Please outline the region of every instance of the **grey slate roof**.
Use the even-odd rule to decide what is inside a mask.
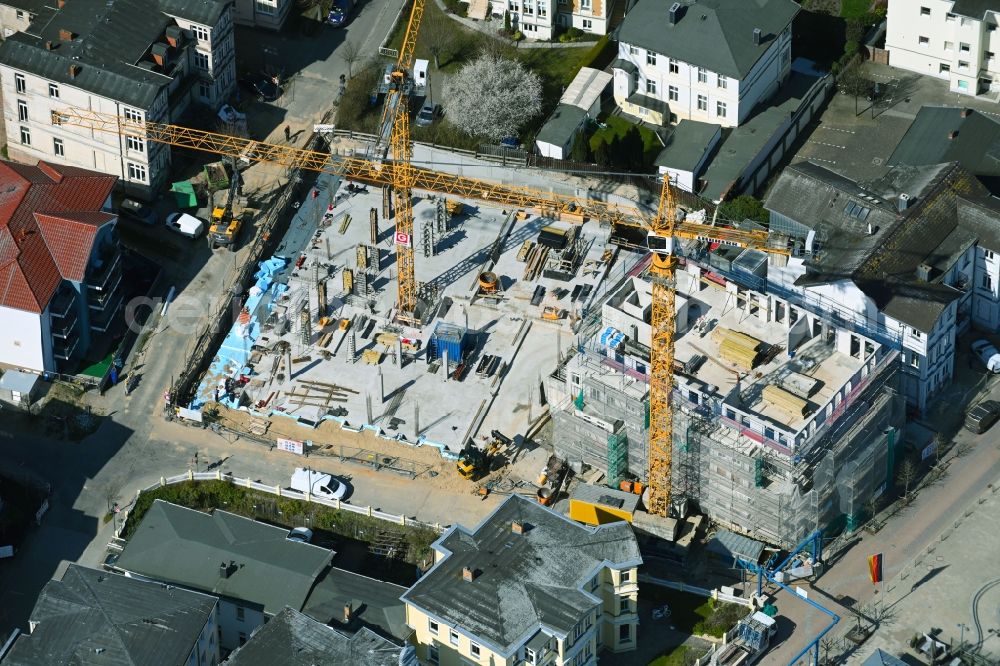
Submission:
[[[0,47],[0,62],[14,68],[144,109],[149,108],[163,88],[172,82],[171,76],[141,68],[137,64],[145,59],[152,43],[161,41],[167,26],[175,21],[157,8],[200,22],[213,25],[228,4],[226,0],[73,0],[59,10],[45,10],[32,23],[27,32],[20,32],[8,37]],[[73,41],[61,41],[60,30],[68,30],[75,34]],[[70,76],[69,69],[72,64],[81,68],[75,78]],[[57,46],[48,51],[44,45],[50,41]]]
[[[536,140],[558,146],[565,146],[573,137],[577,130],[584,121],[587,115],[586,111],[576,106],[567,104],[558,104],[549,118],[539,131]]]
[[[558,635],[568,634],[584,614],[590,612],[601,603],[598,597],[584,591],[584,586],[602,567],[629,568],[642,563],[637,541],[628,522],[618,522],[596,527],[583,526],[533,501],[515,495],[510,497],[473,530],[457,526],[447,531],[433,546],[445,556],[403,595],[403,600],[448,625],[453,626],[506,657],[543,626]],[[462,574],[464,566],[476,571],[474,581],[465,581]],[[520,521],[525,527],[523,535],[512,533],[513,521]]]
[[[620,58],[616,58],[611,65],[611,69],[620,69],[630,74],[634,74],[638,73],[638,67],[632,62],[628,60]]]
[[[70,564],[61,581],[52,580],[45,585],[31,614],[31,621],[37,624],[31,634],[22,635],[3,662],[5,666],[51,666],[57,664],[72,664],[78,666],[174,666],[185,663],[217,603],[213,597],[159,584],[139,581]]]
[[[907,663],[880,649],[876,649],[862,664],[861,666],[907,666]]]
[[[1000,12],[1000,3],[995,0],[955,0],[951,13],[979,20],[983,20],[988,11]]]
[[[984,196],[966,196],[958,198],[958,210],[959,224],[970,233],[976,237],[979,245],[996,252],[1000,252],[1000,201],[996,197]]]
[[[674,0],[640,0],[626,14],[617,34],[618,41],[686,62],[732,78],[743,79],[772,44],[774,39],[789,25],[800,9],[793,0],[682,0],[681,19],[673,26],[668,21],[668,11]],[[753,42],[753,28],[762,29],[762,42],[756,46]]]
[[[397,585],[373,579],[334,567],[328,570],[317,582],[301,610],[320,622],[346,630],[351,631],[364,627],[392,640],[404,642],[413,631],[406,625],[405,607],[400,597],[407,589]],[[352,609],[352,621],[344,623],[344,608],[349,603]]]
[[[662,100],[637,92],[635,92],[627,98],[628,102],[662,114],[667,118],[669,117],[669,104]]]
[[[117,567],[157,580],[172,583],[257,605],[272,616],[286,606],[301,609],[319,575],[329,566],[334,552],[320,547],[286,540],[288,531],[220,510],[207,514],[156,499],[118,559]],[[223,577],[219,566],[224,563],[236,563],[228,578]]]
[[[721,132],[721,125],[683,119],[677,125],[667,141],[667,145],[658,155],[655,161],[656,165],[687,171],[693,171],[705,155],[713,138]]]
[[[738,558],[755,563],[759,563],[765,544],[761,542],[728,530],[719,530],[706,547],[711,551],[733,559]]]
[[[1000,176],[1000,123],[976,111],[957,108],[924,106],[919,112],[888,160],[888,165],[930,165],[956,161],[976,176]],[[958,134],[953,138],[949,138],[953,132]]]
[[[20,10],[28,11],[31,14],[38,14],[44,11],[52,0],[0,0],[0,4]]]
[[[929,332],[945,307],[961,293],[940,283],[941,274],[974,239],[975,230],[960,221],[960,206],[966,207],[970,198],[982,205],[987,191],[971,174],[955,163],[921,167],[897,166],[886,171],[880,179],[859,184],[812,163],[801,163],[785,168],[768,195],[764,206],[817,232],[818,255],[806,262],[807,273],[796,281],[804,287],[848,278],[870,297],[882,312],[919,330]],[[926,263],[938,269],[929,282],[917,280],[916,267]],[[913,201],[902,214],[895,203],[899,193],[909,193]],[[849,214],[855,205],[868,209],[861,216]]]
[[[315,666],[321,664],[338,664],[354,666],[418,666],[413,647],[401,648],[365,628],[352,635],[344,634],[290,608],[285,608],[253,634],[247,643],[232,653],[226,662],[227,666]]]

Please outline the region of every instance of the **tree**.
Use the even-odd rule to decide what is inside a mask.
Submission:
[[[737,223],[747,219],[766,225],[769,221],[769,214],[763,206],[761,201],[750,195],[741,195],[729,201],[725,201],[719,205],[718,216],[725,220]]]
[[[421,27],[421,40],[431,54],[434,61],[435,68],[440,69],[440,61],[443,53],[454,50],[455,34],[452,29],[453,21],[440,12],[433,11],[425,13],[423,23]]]
[[[602,135],[594,138],[591,144],[591,149],[594,160],[599,166],[609,166],[610,162],[609,145]]]
[[[348,77],[353,78],[352,68],[355,63],[359,61],[362,56],[361,50],[356,41],[346,41],[342,46],[340,50],[341,57],[348,66]]]
[[[581,130],[576,133],[570,154],[571,159],[576,162],[587,162],[589,159],[589,147],[585,130]]]
[[[448,118],[456,127],[467,134],[497,141],[516,135],[522,126],[541,112],[542,86],[540,76],[527,68],[522,63],[491,53],[484,53],[464,67],[447,83],[445,98],[449,100]]]
[[[910,485],[916,480],[918,472],[917,466],[911,459],[907,458],[901,464],[897,476],[898,480],[904,487],[904,499],[908,499]]]
[[[504,15],[504,32],[508,34],[511,32],[512,28],[511,20],[509,11],[505,10]]]

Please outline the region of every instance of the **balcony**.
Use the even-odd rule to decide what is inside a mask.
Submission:
[[[112,305],[119,300],[120,292],[119,286],[123,277],[119,271],[111,284],[107,285],[107,290],[98,292],[93,291],[89,294],[88,305],[93,315],[93,311],[102,312],[111,304]]]
[[[74,336],[64,340],[55,339],[53,347],[53,356],[58,359],[63,360],[67,360],[71,358],[79,343],[79,338]]]
[[[106,257],[101,266],[89,272],[85,280],[88,287],[93,290],[100,292],[105,291],[113,291],[113,288],[108,289],[108,283],[114,280],[116,276],[120,282],[121,272],[119,269],[121,262],[121,255],[117,252],[109,253],[110,256]]]
[[[64,339],[68,338],[76,332],[78,317],[74,314],[65,318],[60,318],[59,322],[53,321],[51,328],[51,335],[55,338],[60,338]]]
[[[90,326],[91,330],[103,333],[108,331],[116,317],[119,310],[122,304],[123,296],[117,291],[108,295],[100,307],[96,307],[91,303],[91,309]]]
[[[76,298],[76,294],[72,289],[64,287],[58,291],[56,295],[49,304],[49,313],[55,319],[64,319],[73,315]]]

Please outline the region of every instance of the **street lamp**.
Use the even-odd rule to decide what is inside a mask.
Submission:
[[[960,628],[960,635],[959,650],[964,643],[964,632],[967,627],[962,623],[958,623],[956,626]]]

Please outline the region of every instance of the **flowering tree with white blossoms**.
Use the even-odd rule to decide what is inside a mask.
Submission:
[[[542,83],[538,74],[517,61],[487,51],[465,66],[446,85],[447,117],[452,124],[468,134],[497,141],[507,137],[516,136],[521,126],[541,112]]]

